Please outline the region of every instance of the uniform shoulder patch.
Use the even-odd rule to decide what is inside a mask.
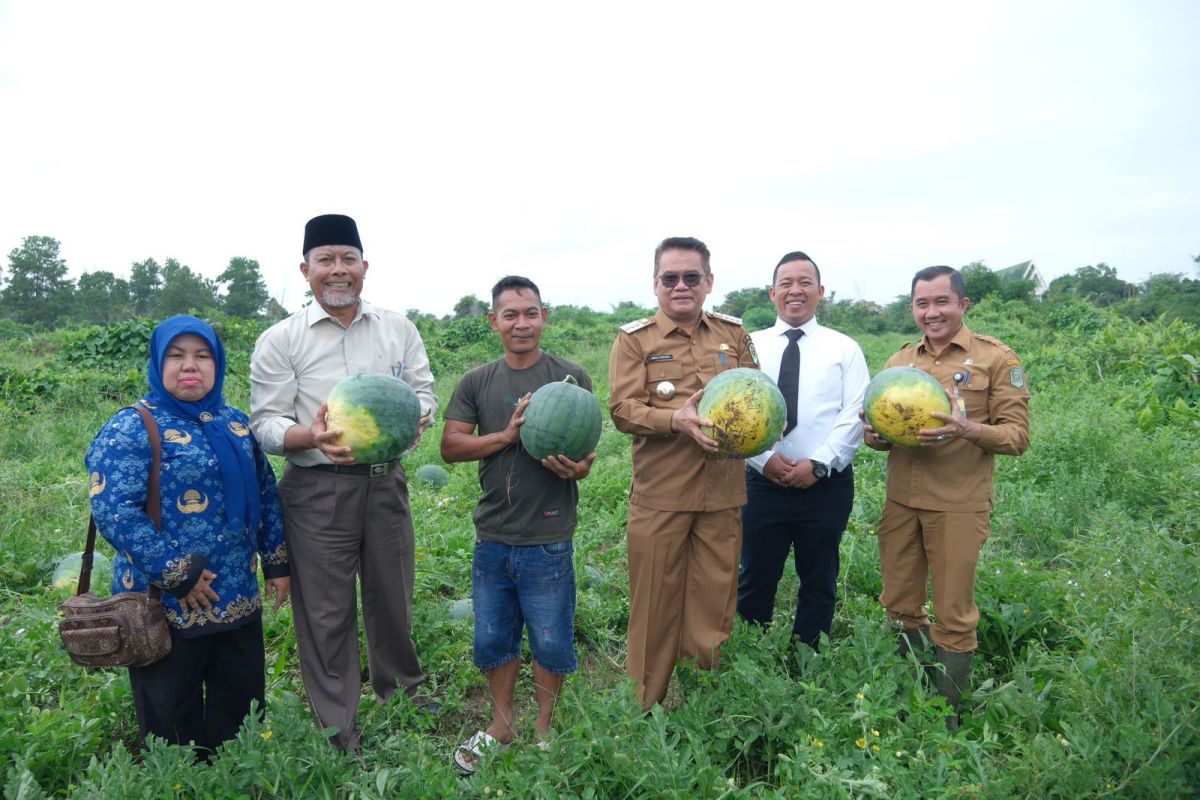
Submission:
[[[647,317],[627,323],[621,326],[620,325],[620,330],[626,333],[632,333],[644,328],[653,323],[654,319],[653,317]]]
[[[712,317],[738,325],[742,325],[742,319],[734,316],[718,312],[708,312]]]

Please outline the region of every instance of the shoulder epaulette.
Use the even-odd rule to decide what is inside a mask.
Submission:
[[[742,319],[734,316],[718,312],[709,312],[710,316],[738,325],[742,325]]]
[[[654,317],[647,317],[627,323],[621,326],[620,325],[620,330],[626,333],[632,333],[642,329],[648,326],[654,322]]]
[[[992,344],[1004,350],[1012,351],[1010,347],[1000,340],[994,337],[975,333],[971,335],[980,340]]]

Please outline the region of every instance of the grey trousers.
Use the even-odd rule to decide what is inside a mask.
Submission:
[[[426,678],[419,664],[411,633],[414,574],[414,530],[409,507],[406,477],[401,466],[380,477],[339,474],[289,465],[279,484],[291,570],[291,598],[302,676],[311,706],[322,727],[337,727],[332,743],[344,750],[358,747],[360,734],[354,721],[362,690],[358,635],[356,578],[360,578],[370,681],[380,703],[387,700],[399,685],[411,695]]]

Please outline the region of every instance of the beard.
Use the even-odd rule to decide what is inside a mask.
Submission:
[[[325,290],[321,292],[319,300],[323,306],[334,308],[342,308],[354,305],[358,302],[358,296],[351,292],[346,290]]]

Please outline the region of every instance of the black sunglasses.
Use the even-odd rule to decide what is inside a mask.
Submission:
[[[705,276],[704,274],[699,272],[690,271],[681,275],[671,272],[659,274],[658,279],[665,288],[673,288],[678,284],[681,277],[685,285],[693,288],[697,286],[701,283]]]

